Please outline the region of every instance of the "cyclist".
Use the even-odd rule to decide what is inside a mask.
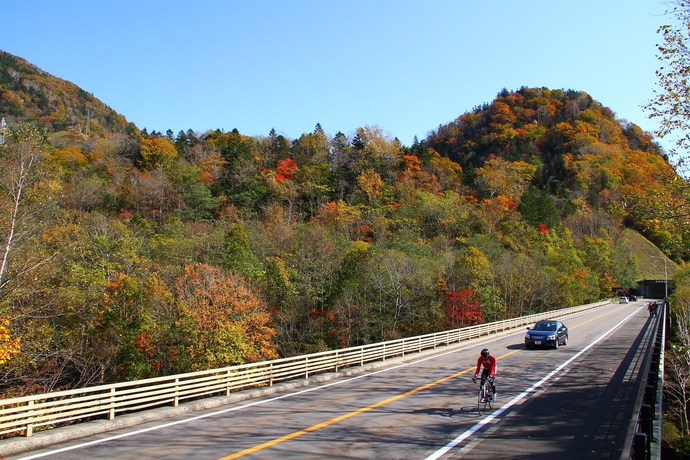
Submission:
[[[476,381],[481,369],[482,372],[480,384],[483,385],[488,377],[492,387],[492,401],[495,401],[496,396],[495,375],[497,367],[496,364],[496,360],[486,348],[481,351],[481,354],[478,359],[473,381]]]

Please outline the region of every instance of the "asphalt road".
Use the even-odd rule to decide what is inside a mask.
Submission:
[[[644,333],[648,318],[644,300],[624,305],[613,304],[561,319],[569,329],[569,344],[556,350],[524,350],[522,329],[440,350],[437,354],[401,361],[379,370],[222,407],[67,442],[19,455],[5,457],[11,459],[188,459],[401,459],[469,458],[474,459],[600,459],[619,458],[632,413],[632,392],[640,363],[637,351],[648,338]],[[488,347],[498,360],[497,387],[498,398],[493,410],[479,416],[477,409],[477,385],[470,380],[481,348]]]

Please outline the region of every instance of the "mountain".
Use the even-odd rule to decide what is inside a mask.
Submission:
[[[675,258],[686,259],[690,256],[686,226],[673,219],[686,206],[685,181],[680,179],[652,135],[641,130],[637,125],[616,119],[613,111],[581,91],[523,87],[516,91],[503,90],[493,101],[462,115],[452,122],[439,127],[426,138],[426,146],[463,167],[463,184],[469,184],[480,197],[510,193],[495,186],[510,175],[520,174],[515,165],[528,165],[534,168],[534,174],[530,176],[530,188],[524,196],[511,196],[515,201],[520,200],[524,217],[536,225],[548,210],[544,203],[552,203],[556,211],[551,221],[570,222],[579,215],[592,217],[601,213],[624,222],[627,227],[634,228]],[[500,160],[512,166],[512,174],[505,168],[499,173]],[[490,170],[494,181],[487,189],[487,174]]]
[[[119,133],[136,130],[135,126],[91,94],[65,80],[52,76],[21,58],[0,50],[0,116],[4,117],[8,123],[31,122],[50,133],[56,133],[69,130],[82,135],[104,136],[109,133]]]

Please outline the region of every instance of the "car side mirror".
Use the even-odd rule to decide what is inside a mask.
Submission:
[[[526,330],[530,330],[532,328],[528,327],[527,326]]]

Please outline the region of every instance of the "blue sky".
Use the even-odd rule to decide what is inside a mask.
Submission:
[[[341,131],[348,136],[363,125],[376,125],[406,145],[481,104],[491,102],[502,89],[514,90],[523,86],[584,91],[623,118],[650,132],[657,126],[640,107],[649,100],[656,85],[658,26],[669,22],[663,2],[654,0],[584,0],[561,2],[557,0],[469,2],[462,0],[350,0],[140,1],[70,1],[35,0],[3,2],[0,49],[21,57],[47,72],[71,82],[88,91],[142,129],[162,131],[234,129],[251,136],[267,135],[271,129],[294,140],[320,123],[329,136]]]

